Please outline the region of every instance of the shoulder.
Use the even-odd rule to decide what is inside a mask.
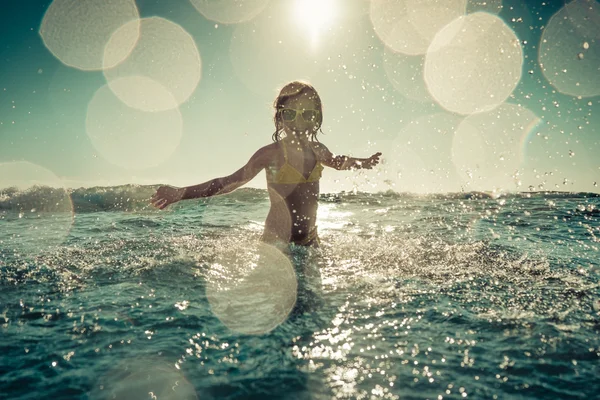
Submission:
[[[257,150],[256,155],[259,155],[268,157],[272,157],[278,153],[280,146],[279,142],[274,142],[264,146]]]
[[[275,157],[279,148],[279,144],[276,142],[269,144],[258,149],[251,158],[251,162],[261,165],[265,166]]]
[[[311,146],[316,155],[317,154],[320,158],[327,158],[332,154],[329,150],[324,144],[320,142],[314,141],[315,142],[311,142]]]
[[[321,151],[328,150],[326,146],[322,143],[317,141],[310,142],[310,143],[314,151]]]

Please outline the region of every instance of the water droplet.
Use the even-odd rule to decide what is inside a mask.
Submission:
[[[593,300],[593,305],[592,303],[593,308],[596,312],[600,312],[600,299],[597,298]]]

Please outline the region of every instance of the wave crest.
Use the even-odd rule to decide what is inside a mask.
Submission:
[[[87,212],[110,211],[138,211],[151,208],[150,199],[160,185],[148,185],[126,184],[128,185],[71,189],[57,188],[46,186],[33,186],[24,190],[13,187],[0,189],[0,211],[11,211],[20,212],[24,210],[35,210],[39,212],[59,212],[64,211]],[[356,202],[371,201],[375,199],[384,200],[428,199],[447,200],[463,199],[476,200],[503,198],[541,198],[550,199],[563,198],[579,199],[600,197],[600,194],[580,192],[527,192],[515,193],[467,192],[453,193],[419,194],[404,192],[389,191],[373,193],[357,192],[323,193],[319,199],[324,202]],[[263,189],[247,188],[242,188],[227,195],[227,199],[242,202],[262,201],[268,199],[267,191]]]

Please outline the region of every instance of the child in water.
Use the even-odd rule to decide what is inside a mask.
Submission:
[[[272,244],[293,244],[305,246],[318,246],[319,242],[316,224],[320,178],[324,165],[338,170],[361,169],[369,169],[378,164],[381,153],[376,153],[368,158],[356,158],[332,154],[327,147],[318,141],[316,136],[321,127],[323,117],[321,100],[316,91],[311,85],[301,82],[291,82],[282,88],[274,104],[275,112],[274,121],[276,130],[273,136],[274,143],[260,148],[241,169],[228,176],[215,179],[193,186],[179,188],[161,185],[151,199],[153,205],[161,210],[178,201],[212,196],[231,192],[250,181],[262,170],[266,170],[267,185],[271,206],[265,222],[264,232],[260,240]]]

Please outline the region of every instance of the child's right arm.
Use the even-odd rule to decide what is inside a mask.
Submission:
[[[269,152],[270,146],[265,146],[257,151],[244,166],[229,176],[214,179],[197,185],[180,188],[169,186],[161,186],[152,197],[151,202],[156,208],[163,209],[173,203],[183,200],[214,196],[231,192],[253,179],[259,172],[267,166],[270,160],[270,156]]]

